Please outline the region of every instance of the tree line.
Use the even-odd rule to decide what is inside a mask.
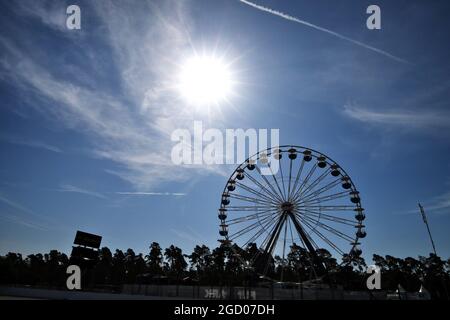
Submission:
[[[222,245],[212,249],[204,245],[197,245],[190,254],[184,254],[181,249],[173,245],[163,249],[156,241],[149,246],[148,254],[136,253],[131,249],[124,251],[117,249],[113,252],[107,246],[99,249],[98,258],[90,267],[83,270],[83,288],[108,287],[119,288],[124,284],[190,284],[224,286],[255,285],[283,280],[283,282],[304,283],[315,277],[317,268],[311,262],[309,251],[297,245],[292,245],[285,259],[278,256],[268,258],[266,277],[262,278],[256,270],[245,263],[245,256],[258,248],[250,246],[245,250],[239,248]],[[396,290],[400,284],[406,291],[418,291],[423,285],[434,297],[441,298],[447,297],[450,287],[450,259],[444,260],[434,254],[417,258],[408,257],[403,259],[388,255],[384,256],[374,254],[372,260],[381,270],[381,289],[386,290]],[[47,254],[36,253],[24,257],[19,253],[10,252],[4,256],[0,256],[0,283],[4,284],[64,287],[67,277],[66,270],[71,261],[67,254],[52,250]],[[367,264],[362,257],[343,256],[343,263],[339,262],[325,249],[318,249],[316,253],[320,264],[326,266],[327,273],[319,275],[324,283],[350,290],[366,290]]]

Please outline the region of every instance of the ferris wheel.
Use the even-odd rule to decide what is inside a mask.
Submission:
[[[289,248],[294,245],[300,246],[306,250],[311,261],[311,265],[316,262],[318,250],[323,249],[339,257],[359,257],[362,253],[359,240],[366,236],[364,223],[365,215],[361,203],[360,195],[349,176],[340,165],[322,153],[305,147],[288,145],[269,149],[259,152],[245,161],[236,168],[228,180],[223,191],[218,216],[220,222],[219,233],[222,237],[221,242],[241,250],[238,254],[247,266],[255,268],[261,275],[266,275],[274,257],[278,256],[285,262]]]

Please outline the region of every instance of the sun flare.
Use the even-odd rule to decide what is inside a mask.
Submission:
[[[179,89],[182,96],[189,104],[199,107],[217,105],[227,100],[232,92],[233,81],[231,71],[228,65],[222,59],[212,56],[203,55],[199,56],[196,55],[186,60],[181,67],[179,78]]]

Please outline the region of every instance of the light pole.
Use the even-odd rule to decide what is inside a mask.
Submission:
[[[436,251],[435,245],[432,237],[430,229],[428,223],[427,218],[423,207],[419,202],[418,205],[424,222],[427,228],[427,229],[430,239],[433,249],[436,258],[438,258]],[[444,290],[447,300],[449,299],[448,290],[447,291],[446,281],[445,283],[444,279],[441,279],[443,286]]]
[[[428,233],[430,238],[434,253],[437,256],[435,245],[432,237],[430,229],[428,223],[426,215],[424,209],[420,203],[418,203],[419,208],[424,222],[427,228]]]

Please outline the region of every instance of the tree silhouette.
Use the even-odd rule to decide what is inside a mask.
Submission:
[[[196,278],[197,280],[205,277],[212,263],[212,258],[210,250],[207,246],[203,245],[202,246],[196,245],[191,255],[187,255],[190,261],[191,266],[191,270],[196,274]]]
[[[423,282],[427,288],[433,288],[432,294],[435,299],[449,299],[449,274],[445,272],[445,262],[439,257],[435,254],[431,253],[428,258],[419,256],[419,261],[423,264],[424,273]]]
[[[310,254],[305,248],[301,247],[294,243],[290,248],[290,251],[287,256],[288,264],[295,278],[291,281],[302,282],[311,278],[313,272],[311,263]]]
[[[97,283],[102,284],[107,284],[111,282],[112,276],[113,257],[111,252],[109,248],[105,247],[101,247],[99,254],[99,261],[97,265],[95,267],[95,279]]]
[[[117,249],[116,250],[113,256],[112,263],[112,283],[116,285],[124,283],[126,269],[125,268],[125,256],[124,254],[121,250]]]
[[[136,279],[137,272],[135,263],[136,261],[136,255],[135,253],[132,249],[128,248],[125,254],[125,271],[126,275],[125,280],[126,278],[126,283],[134,283]]]
[[[338,285],[350,290],[366,290],[365,281],[368,276],[365,272],[366,264],[363,257],[344,255],[341,264],[325,249],[316,249],[317,261],[312,261],[310,252],[295,243],[290,247],[284,260],[279,256],[263,255],[256,245],[251,243],[244,249],[224,244],[212,249],[204,245],[196,245],[190,254],[184,255],[181,249],[173,245],[163,250],[157,242],[151,242],[148,255],[137,254],[130,248],[124,252],[117,248],[113,255],[109,248],[104,247],[99,250],[99,259],[93,269],[83,273],[85,283],[82,288],[107,287],[121,288],[121,285],[128,283],[150,283],[154,277],[167,278],[169,282],[179,284],[184,277],[199,281],[190,282],[204,285],[229,286],[247,286],[269,281],[260,277],[262,268],[268,277],[276,281],[280,279],[286,282],[304,282],[310,280],[318,263],[324,265],[328,271],[321,279],[331,285]],[[399,284],[408,291],[417,292],[422,285],[429,291],[434,299],[446,299],[450,285],[450,259],[444,260],[434,254],[426,256],[400,258],[389,255],[383,256],[374,254],[372,260],[381,270],[382,290],[396,290]],[[56,250],[45,253],[30,254],[24,259],[20,253],[9,252],[4,256],[0,256],[0,284],[23,284],[65,288],[66,271],[69,261],[67,255]],[[261,260],[252,261],[254,256],[259,256]]]
[[[148,268],[151,275],[161,275],[163,272],[162,266],[163,264],[163,259],[162,250],[158,242],[153,242],[150,246],[150,250],[149,254],[145,256],[147,263]]]
[[[187,262],[186,262],[181,249],[172,245],[166,249],[164,255],[167,261],[165,266],[168,274],[173,277],[176,281],[178,283],[182,276],[184,271],[187,266]]]
[[[26,259],[26,263],[28,266],[29,271],[28,272],[27,279],[29,283],[35,285],[35,284],[44,283],[45,281],[44,276],[47,272],[46,271],[46,266],[43,255],[39,253],[38,254],[34,254],[28,255]]]
[[[224,277],[225,269],[226,246],[222,245],[212,250],[210,259],[211,261],[211,265],[209,269],[208,278],[204,280],[210,283],[214,283],[220,286],[223,284],[225,276]]]

